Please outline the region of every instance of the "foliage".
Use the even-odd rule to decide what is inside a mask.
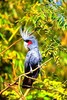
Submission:
[[[26,52],[23,45],[23,41],[15,42],[16,41],[21,37],[19,33],[19,29],[22,24],[22,26],[23,30],[25,28],[27,29],[35,35],[38,41],[40,50],[42,55],[42,63],[43,63],[49,59],[51,56],[52,58],[52,60],[47,63],[48,64],[42,66],[40,74],[37,80],[36,80],[33,85],[35,87],[31,89],[27,97],[26,96],[27,100],[67,100],[67,57],[67,22],[66,15],[67,17],[66,1],[62,2],[62,6],[57,6],[54,2],[50,2],[45,0],[15,0],[17,1],[11,0],[4,0],[0,1],[0,44],[0,90],[2,90],[11,83],[16,80],[18,76],[22,74],[24,71],[24,63]],[[3,92],[3,93],[0,98],[2,100],[1,98],[5,96],[9,100],[17,100],[20,98],[21,94],[25,92],[26,91],[21,88],[23,76],[19,81],[18,84],[19,85],[13,86],[9,89]],[[15,43],[14,44],[14,45],[11,44]]]

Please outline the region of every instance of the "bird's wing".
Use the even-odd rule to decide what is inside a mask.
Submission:
[[[28,52],[27,57],[26,55],[25,66],[25,72],[28,72],[36,68],[37,67],[41,60],[40,54],[38,52],[34,51],[30,52]]]
[[[37,67],[36,66],[39,62],[39,53],[34,51],[33,51],[30,57],[29,62],[29,66],[33,67],[33,66]]]

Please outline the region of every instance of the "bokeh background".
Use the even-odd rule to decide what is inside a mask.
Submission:
[[[37,38],[39,46],[40,51],[42,56],[42,65],[41,70],[39,76],[32,86],[35,87],[31,89],[26,97],[26,100],[67,100],[67,1],[65,0],[0,0],[0,92],[5,88],[11,83],[15,81],[23,72],[24,74],[24,63],[27,51],[25,49],[23,43],[24,42],[21,38],[19,30],[21,25],[23,29],[25,28],[30,31],[28,32],[33,32],[33,35]],[[22,84],[24,76],[22,76],[16,84],[7,89],[1,94],[0,95],[0,100],[18,100],[21,98],[22,92],[24,95],[25,90],[23,89],[22,88]],[[45,64],[43,63],[47,61],[47,63]]]

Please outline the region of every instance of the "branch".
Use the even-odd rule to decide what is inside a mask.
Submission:
[[[16,84],[17,80],[15,82],[8,85],[7,87],[0,91],[0,95],[1,94],[12,86]]]
[[[40,68],[47,63],[52,59],[52,57],[46,61],[42,64],[33,70],[31,71],[33,72]],[[20,75],[19,77],[23,77],[22,76],[30,74],[31,72],[30,71],[26,73]]]
[[[30,87],[29,90],[28,88],[24,94],[24,97],[26,97],[26,96],[30,90]]]
[[[1,56],[3,54],[14,45],[23,39],[21,38],[19,39],[13,43],[7,48],[0,53]]]
[[[18,77],[15,82],[14,82],[10,84],[4,89],[0,91],[0,95],[1,94],[12,86],[16,84],[20,77],[24,76],[29,74],[31,72],[27,72],[27,73],[22,74],[19,76]],[[31,71],[33,72],[40,68],[47,63],[52,59],[52,57],[45,62],[33,70]]]

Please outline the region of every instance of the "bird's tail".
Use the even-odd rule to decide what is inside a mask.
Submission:
[[[24,78],[22,86],[24,88],[31,88],[33,83],[33,79],[32,79],[25,77]]]
[[[40,69],[39,69],[37,70],[32,73],[27,76],[29,77],[24,77],[23,83],[22,86],[24,88],[31,88],[34,81],[36,80],[34,80],[36,77],[37,79]],[[31,78],[27,78],[30,77],[31,77]],[[33,80],[32,78],[33,78],[34,78]]]

